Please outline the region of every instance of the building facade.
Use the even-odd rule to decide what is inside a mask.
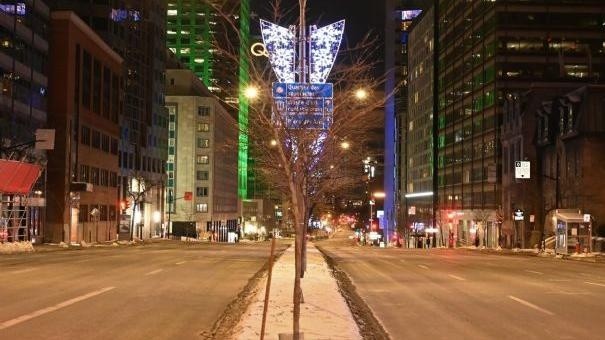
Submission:
[[[497,230],[502,208],[502,168],[501,127],[505,97],[527,90],[533,81],[598,81],[603,75],[603,39],[602,18],[605,6],[601,1],[448,1],[440,0],[437,9],[439,23],[436,47],[438,51],[438,93],[437,134],[438,199],[439,213],[445,224],[451,229],[457,245],[472,244],[480,223],[488,224],[486,228]],[[493,242],[487,246],[497,246]]]
[[[169,116],[169,133],[167,175],[168,173],[167,194],[171,222],[194,222],[199,233],[215,231],[221,233],[228,230],[233,232],[237,230],[238,207],[237,182],[237,153],[238,129],[237,121],[231,116],[205,87],[196,75],[191,70],[167,70],[167,95],[166,99]]]
[[[39,165],[45,172],[47,159],[45,152],[34,148],[36,130],[45,127],[47,120],[48,78],[48,37],[49,9],[44,1],[36,0],[24,0],[20,1],[2,1],[0,7],[0,159],[20,161]],[[36,200],[32,199],[29,207],[20,207],[18,211],[27,211],[28,219],[21,226],[30,239],[39,240],[43,236],[46,190],[43,172],[33,188]],[[6,198],[0,198],[3,202],[7,202]]]
[[[385,93],[391,93],[397,88],[396,96],[389,96],[385,104],[384,123],[384,173],[383,182],[385,195],[384,202],[384,212],[385,226],[392,231],[402,227],[398,223],[403,225],[403,212],[405,203],[402,199],[404,178],[405,178],[404,169],[401,165],[405,158],[405,148],[402,143],[405,139],[405,130],[403,126],[407,115],[408,85],[406,79],[408,75],[408,47],[409,29],[414,18],[420,14],[423,7],[423,1],[407,0],[386,0],[385,5],[386,10],[385,17],[385,68],[386,72]]]
[[[539,173],[536,180],[542,193],[540,211],[544,217],[536,222],[543,223],[545,237],[556,234],[560,222],[554,223],[558,218],[563,219],[563,212],[573,211],[577,215],[576,219],[587,223],[567,224],[566,239],[569,247],[576,248],[574,239],[578,239],[581,249],[588,248],[587,240],[584,236],[588,234],[588,224],[592,224],[592,233],[605,224],[605,193],[600,186],[605,175],[605,152],[605,118],[603,114],[605,103],[605,86],[592,84],[579,86],[542,102],[541,106],[533,112],[536,116],[537,125],[536,144],[539,156],[537,160]],[[584,213],[590,215],[589,221],[583,220]]]
[[[152,220],[153,215],[162,214],[164,198],[165,173],[168,118],[164,103],[166,27],[166,5],[164,1],[156,0],[130,0],[107,2],[92,0],[77,1],[71,0],[50,0],[49,4],[53,10],[72,10],[124,59],[125,74],[124,83],[124,107],[120,116],[119,162],[120,170],[118,178],[120,200],[130,207],[124,212],[135,219],[136,236],[143,237],[154,236],[156,222]],[[133,183],[144,183],[145,191],[143,195],[133,188]]]
[[[49,152],[48,190],[50,197],[48,207],[46,240],[53,242],[97,242],[115,239],[119,212],[118,201],[118,186],[119,118],[123,105],[123,59],[72,11],[55,11],[51,13],[50,56],[50,66],[49,127],[55,129],[55,150]]]
[[[426,237],[426,230],[434,226],[433,215],[433,89],[434,19],[434,10],[432,6],[418,17],[409,32],[408,74],[407,109],[402,118],[401,162],[402,204],[403,222],[413,237]]]

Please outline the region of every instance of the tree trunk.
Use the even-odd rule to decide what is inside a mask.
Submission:
[[[305,235],[305,214],[304,199],[302,196],[302,190],[295,190],[296,184],[291,183],[292,201],[296,234],[295,235],[295,271],[293,295],[293,340],[299,340],[300,328],[300,307],[302,299],[301,277],[302,267],[302,248]]]

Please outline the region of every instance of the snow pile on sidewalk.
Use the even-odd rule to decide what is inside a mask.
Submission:
[[[0,243],[0,254],[8,254],[17,253],[30,252],[34,252],[34,250],[33,246],[31,242],[8,242],[4,243]]]
[[[336,282],[322,255],[310,242],[307,251],[307,270],[304,277],[301,281],[305,304],[301,304],[300,329],[306,339],[345,339],[350,340],[361,339],[358,328],[344,299],[339,292]],[[265,339],[278,339],[279,333],[292,334],[292,317],[293,305],[292,301],[294,274],[294,246],[288,248],[275,264],[273,270],[265,333]],[[252,301],[235,330],[233,339],[258,339],[260,335],[266,282],[266,278],[259,283],[262,287]]]

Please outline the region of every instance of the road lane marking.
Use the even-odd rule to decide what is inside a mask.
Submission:
[[[179,265],[186,263],[186,261],[181,261],[174,264]]]
[[[541,275],[545,274],[542,272],[530,270],[524,270],[527,272],[540,275]]]
[[[158,269],[153,271],[152,271],[145,274],[146,275],[153,275],[163,271],[163,269]]]
[[[594,285],[598,286],[605,287],[605,284],[590,282],[584,282],[585,284]]]
[[[461,277],[451,274],[447,275],[450,276],[450,277],[460,281],[465,281],[465,279]]]
[[[10,273],[12,274],[20,274],[30,272],[36,270],[36,268],[24,268],[26,269],[17,270]]]
[[[430,269],[425,265],[418,265],[418,267],[425,269]]]
[[[526,306],[549,315],[553,316],[555,314],[554,313],[548,310],[542,308],[536,305],[522,299],[510,295],[507,297]]]
[[[53,306],[41,309],[25,315],[20,316],[16,318],[0,323],[0,330],[2,330],[29,320],[48,313],[58,310],[76,303],[93,297],[102,294],[115,288],[116,287],[108,287],[95,291],[89,293],[60,303]]]

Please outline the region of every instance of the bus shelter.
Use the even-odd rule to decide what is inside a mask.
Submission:
[[[589,248],[590,238],[590,222],[585,221],[585,217],[580,210],[572,209],[557,209],[553,217],[555,232],[555,252],[558,254],[565,254],[574,253],[579,245],[579,249]]]

